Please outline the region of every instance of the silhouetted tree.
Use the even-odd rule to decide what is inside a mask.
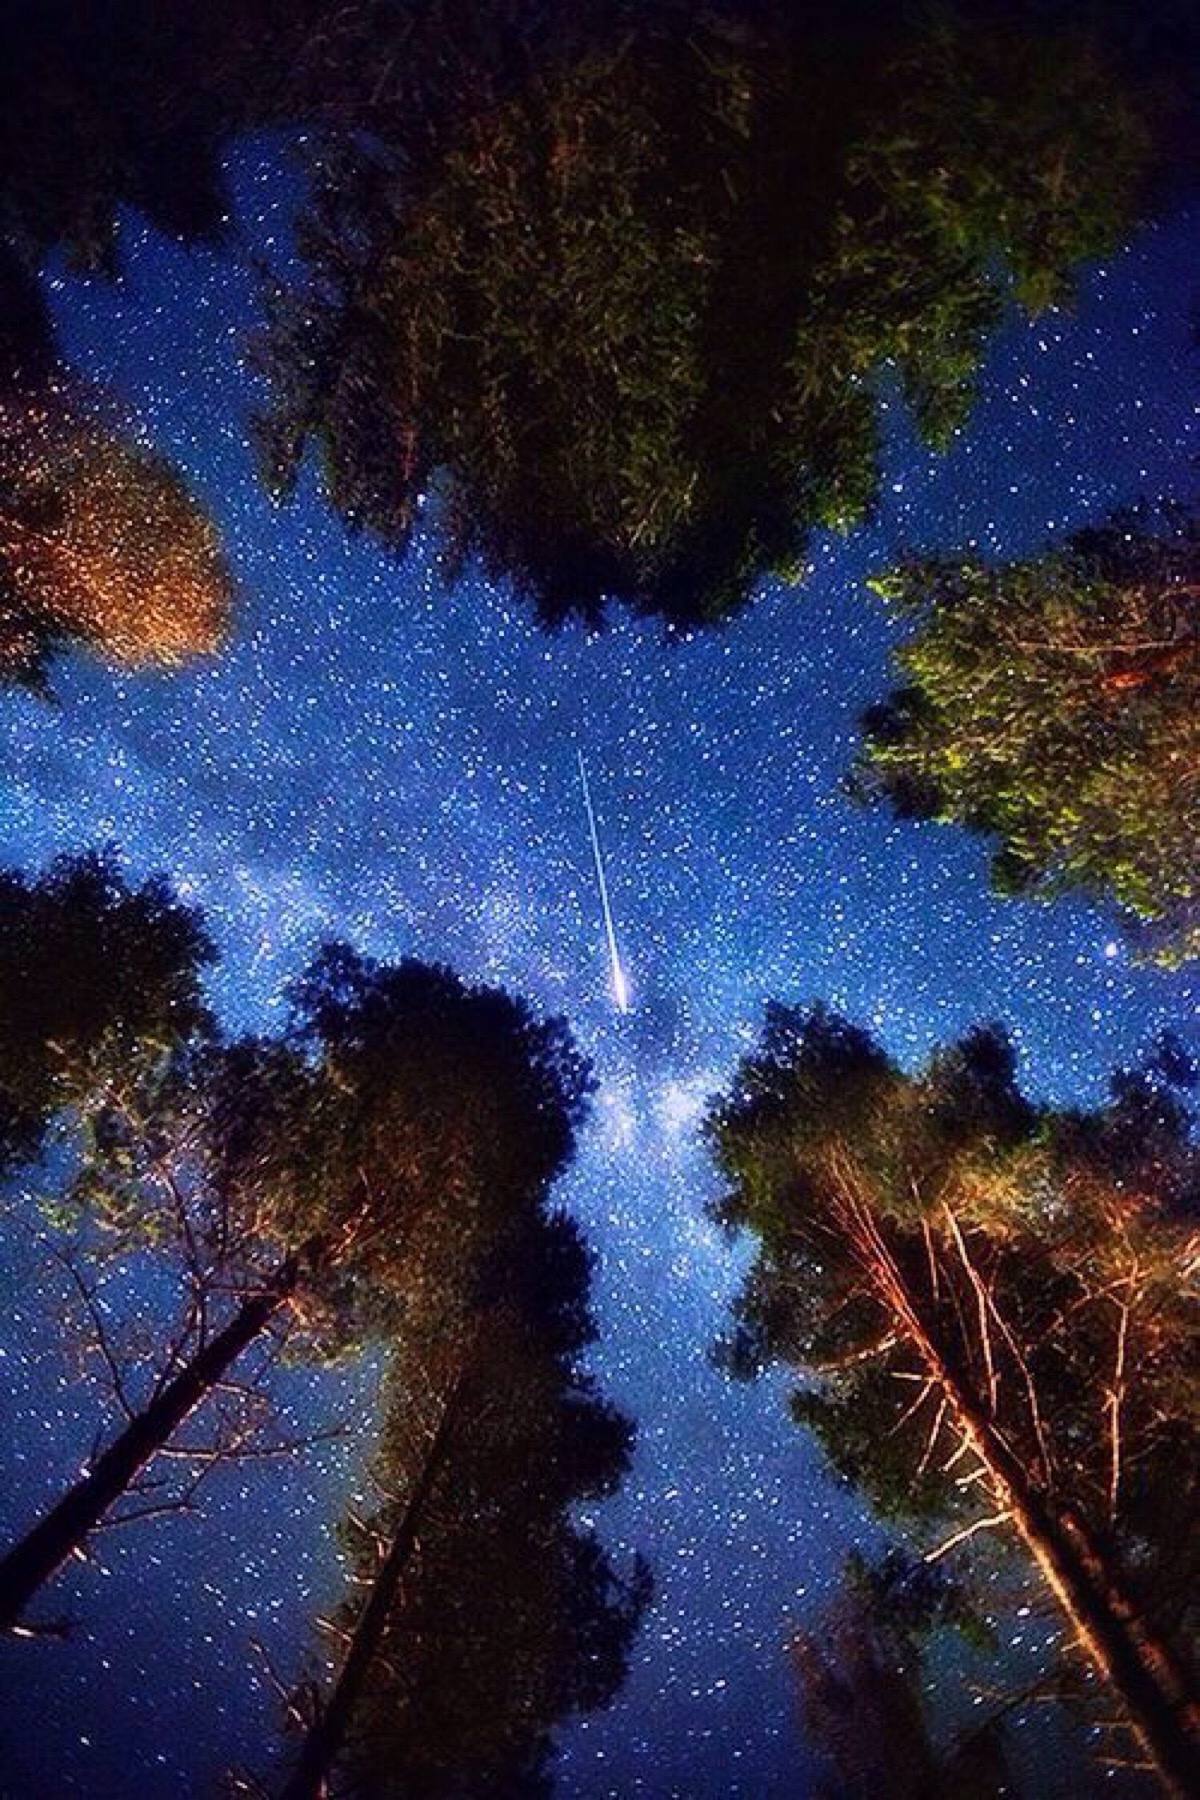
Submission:
[[[963,18],[852,0],[830,17],[770,0],[756,7],[603,0],[583,8],[526,0],[303,0],[284,10],[259,0],[215,0],[165,13],[138,0],[51,0],[0,20],[0,381],[38,386],[53,356],[34,275],[51,250],[90,270],[113,266],[119,213],[130,206],[184,240],[219,236],[224,221],[221,156],[237,133],[268,127],[302,129],[313,150],[312,193],[297,235],[308,278],[276,292],[261,356],[275,389],[262,443],[271,484],[287,490],[311,441],[339,510],[392,544],[406,543],[426,492],[454,557],[477,553],[533,594],[544,619],[597,614],[610,594],[684,627],[734,611],[764,572],[796,575],[813,528],[860,520],[877,491],[877,399],[894,378],[923,436],[940,444],[966,416],[981,352],[1010,292],[1031,308],[1065,296],[1076,263],[1116,243],[1152,157],[1148,119],[1171,110],[1110,16],[1094,38],[1045,4]]]
[[[216,1235],[237,1300],[224,1320],[204,1316],[190,1360],[175,1368],[76,1484],[0,1561],[0,1624],[15,1624],[38,1589],[66,1560],[243,1353],[286,1314],[299,1312],[314,1345],[328,1354],[390,1324],[398,1306],[452,1305],[454,1271],[482,1256],[533,1196],[539,1196],[570,1155],[589,1080],[561,1021],[536,1022],[522,1004],[497,990],[464,987],[449,971],[413,963],[381,968],[340,947],[326,950],[298,986],[291,1043],[245,1043],[198,1060],[189,1073],[201,1086],[192,1103],[171,1097],[202,1134],[186,1140],[187,1179],[200,1189],[188,1230]],[[88,1172],[92,1203],[136,1211],[147,1183],[180,1204],[180,1183],[166,1172],[155,1128],[109,1114],[103,1133],[103,1154]]]
[[[525,0],[452,0],[295,0],[285,8],[266,0],[199,0],[188,6],[161,7],[141,0],[41,0],[0,10],[0,385],[47,371],[55,356],[50,323],[35,277],[52,254],[76,272],[111,275],[119,269],[122,216],[133,211],[177,242],[229,246],[229,197],[224,166],[238,134],[325,124],[353,136],[379,118],[422,114],[454,103],[456,65],[477,68],[501,21],[535,13]]]
[[[82,1124],[100,1112],[116,1083],[130,1087],[158,1069],[205,1027],[207,1016],[200,992],[200,974],[214,954],[199,914],[182,903],[161,876],[131,887],[110,853],[87,853],[55,860],[39,875],[0,870],[0,1167],[37,1156],[51,1121],[63,1114]]]
[[[1184,1519],[1200,1463],[1196,1402],[1195,1322],[1184,1272],[1195,1269],[1198,1157],[1173,1080],[1174,1053],[1118,1080],[1111,1105],[1090,1116],[1035,1109],[1019,1094],[1008,1042],[993,1029],[975,1031],[914,1076],[900,1071],[864,1032],[820,1008],[807,1012],[772,1007],[760,1049],[744,1061],[708,1124],[717,1160],[732,1186],[719,1216],[756,1234],[759,1251],[739,1306],[741,1367],[779,1355],[806,1373],[793,1410],[884,1512],[945,1519],[954,1528],[931,1559],[985,1528],[1008,1529],[1034,1563],[1087,1656],[1123,1702],[1132,1728],[1169,1792],[1194,1794],[1200,1726],[1192,1601],[1197,1574],[1195,1537]]]
[[[942,444],[967,415],[982,350],[1010,292],[1031,308],[1065,297],[1074,265],[1119,241],[1149,149],[1145,123],[1093,43],[1076,28],[999,17],[913,26],[903,11],[851,4],[825,19],[811,9],[620,7],[571,54],[536,53],[497,8],[491,60],[457,62],[456,106],[432,128],[422,107],[318,149],[312,203],[298,230],[308,280],[277,292],[262,357],[276,396],[264,432],[265,466],[273,486],[286,492],[312,442],[334,505],[393,545],[407,542],[426,492],[453,557],[477,553],[532,595],[544,620],[598,613],[609,595],[680,625],[705,624],[736,609],[760,575],[798,571],[813,526],[854,524],[870,508],[878,483],[877,404],[884,370],[897,379],[923,437]]]
[[[978,1630],[955,1587],[934,1570],[893,1550],[873,1564],[852,1557],[841,1585],[812,1628],[798,1633],[790,1646],[799,1685],[800,1713],[806,1741],[824,1757],[828,1772],[816,1789],[818,1800],[873,1800],[885,1793],[897,1800],[984,1800],[1012,1793],[998,1713],[955,1737],[940,1731],[929,1695],[924,1653],[929,1639],[943,1628]]]
[[[393,1348],[377,1477],[386,1498],[375,1516],[349,1519],[345,1531],[364,1595],[346,1603],[330,1628],[347,1643],[335,1684],[317,1712],[284,1793],[286,1800],[315,1800],[337,1772],[339,1791],[365,1796],[535,1795],[547,1792],[552,1729],[571,1712],[602,1707],[619,1688],[648,1587],[643,1568],[619,1579],[591,1531],[571,1517],[576,1503],[610,1492],[626,1469],[632,1433],[627,1421],[598,1398],[576,1359],[592,1332],[587,1306],[589,1260],[577,1229],[562,1216],[529,1217],[465,1292],[457,1317],[440,1308],[409,1316]]]
[[[21,303],[15,315],[6,303],[0,328],[0,385],[43,372],[53,356],[52,333],[35,277],[52,254],[76,272],[112,274],[118,270],[122,214],[136,212],[162,233],[182,242],[216,244],[227,237],[229,201],[222,164],[235,134],[310,114],[314,97],[305,72],[319,66],[329,80],[339,65],[329,52],[352,29],[359,56],[379,5],[331,8],[325,0],[300,0],[283,10],[264,0],[198,0],[195,5],[162,7],[135,0],[39,0],[36,5],[19,2],[0,11],[0,300]]]
[[[1149,941],[1162,961],[1200,955],[1200,624],[1200,526],[1194,512],[1157,519],[1132,514],[1077,533],[1064,545],[1027,560],[992,567],[963,558],[912,561],[872,584],[916,629],[893,656],[905,684],[866,716],[867,739],[857,765],[857,786],[866,796],[887,798],[901,815],[955,821],[1000,840],[992,862],[993,885],[1002,893],[1053,895],[1069,889],[1112,899],[1150,926]]]

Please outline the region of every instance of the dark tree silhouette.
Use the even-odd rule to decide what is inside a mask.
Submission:
[[[0,870],[0,1167],[37,1156],[50,1123],[61,1114],[83,1121],[100,1112],[116,1084],[131,1088],[157,1070],[206,1026],[199,977],[214,952],[198,913],[182,903],[162,877],[131,887],[109,852],[59,858],[38,875]]]
[[[530,1215],[464,1293],[457,1317],[441,1306],[410,1314],[394,1345],[377,1475],[386,1499],[373,1518],[348,1520],[345,1533],[364,1596],[347,1602],[330,1627],[346,1644],[336,1681],[317,1711],[284,1792],[285,1800],[315,1800],[335,1777],[349,1795],[420,1797],[546,1794],[553,1728],[571,1712],[603,1706],[619,1687],[649,1581],[639,1565],[627,1581],[617,1576],[592,1533],[570,1516],[576,1502],[611,1492],[626,1469],[632,1434],[628,1421],[598,1399],[575,1359],[592,1332],[587,1303],[590,1261],[574,1225],[544,1213]]]
[[[1198,1469],[1195,1318],[1183,1271],[1195,1271],[1198,1156],[1172,1079],[1180,1074],[1175,1053],[1117,1080],[1111,1105],[1089,1116],[1034,1109],[1018,1091],[1008,1043],[993,1029],[973,1032],[915,1076],[902,1073],[867,1035],[830,1013],[774,1007],[760,1049],[745,1061],[708,1122],[713,1148],[731,1187],[720,1216],[755,1233],[759,1252],[742,1298],[734,1361],[745,1369],[778,1355],[806,1372],[793,1411],[817,1433],[840,1472],[861,1483],[882,1511],[944,1521],[953,1528],[932,1560],[985,1528],[1007,1530],[1034,1564],[1090,1661],[1123,1704],[1131,1727],[1167,1792],[1195,1794],[1200,1724],[1194,1615],[1197,1546],[1184,1517]]]
[[[1143,934],[1159,959],[1178,962],[1200,952],[1200,523],[1195,511],[1122,515],[1032,559],[991,567],[963,557],[910,562],[872,584],[916,629],[893,655],[903,685],[866,716],[866,742],[857,764],[856,785],[865,797],[887,798],[901,815],[959,822],[1000,841],[992,862],[993,885],[1002,893],[1054,895],[1069,889],[1111,899],[1150,927]]]
[[[424,117],[454,104],[464,67],[476,70],[492,55],[498,30],[533,23],[537,8],[516,0],[294,0],[285,8],[266,0],[197,0],[193,5],[161,7],[138,0],[38,0],[37,5],[18,2],[0,11],[0,385],[45,374],[54,365],[54,338],[36,275],[52,254],[78,273],[111,275],[120,268],[122,214],[137,212],[157,230],[183,243],[232,247],[224,163],[239,134],[275,128],[326,126],[352,136],[377,120]]]
[[[900,386],[922,436],[942,444],[967,415],[981,353],[1010,290],[1029,308],[1065,297],[1075,264],[1114,245],[1129,218],[1149,147],[1145,119],[1095,42],[1079,29],[1033,16],[914,24],[907,10],[850,3],[830,18],[782,5],[754,9],[616,6],[573,48],[535,46],[494,7],[491,52],[455,59],[452,109],[416,105],[317,150],[313,201],[299,232],[308,280],[276,292],[262,359],[276,394],[264,431],[264,463],[272,485],[286,492],[313,443],[331,499],[349,520],[403,546],[427,493],[453,559],[476,553],[531,594],[544,620],[598,615],[608,595],[686,627],[731,613],[765,572],[796,574],[814,526],[850,526],[868,511],[878,486],[877,405],[885,370]]]
[[[260,354],[275,394],[261,433],[268,480],[286,491],[313,443],[334,505],[393,545],[405,544],[427,493],[452,560],[477,553],[533,595],[543,619],[599,615],[609,595],[686,628],[733,612],[764,573],[798,575],[814,527],[853,525],[877,492],[878,399],[896,382],[924,438],[941,444],[967,416],[980,356],[1010,294],[1029,308],[1065,297],[1076,265],[1116,243],[1156,162],[1150,126],[1181,112],[1161,69],[1183,59],[1171,35],[1131,29],[1111,4],[1085,30],[1048,1],[929,19],[922,7],[850,0],[832,16],[777,0],[696,8],[675,0],[600,0],[586,8],[531,0],[210,1],[165,13],[136,0],[9,8],[0,29],[0,386],[39,390],[54,354],[34,275],[55,250],[86,270],[114,266],[121,210],[131,207],[185,241],[219,237],[225,224],[220,158],[239,133],[269,127],[302,130],[313,151],[310,200],[297,231],[307,278],[275,291]],[[174,653],[194,647],[195,631],[175,629]],[[1139,11],[1139,25],[1171,7],[1161,0]]]
[[[965,1733],[950,1737],[940,1728],[930,1696],[924,1657],[929,1640],[945,1628],[978,1630],[955,1587],[936,1571],[893,1550],[872,1564],[852,1557],[840,1586],[812,1628],[798,1633],[790,1646],[798,1682],[801,1719],[807,1743],[821,1754],[827,1767],[816,1789],[818,1800],[873,1800],[885,1793],[897,1800],[995,1800],[1013,1792],[1003,1744],[1003,1717],[995,1711]]]
[[[189,1104],[172,1097],[184,1121],[199,1121],[201,1141],[189,1134],[186,1159],[202,1189],[191,1231],[214,1232],[231,1265],[229,1283],[240,1296],[225,1319],[202,1317],[194,1353],[163,1382],[85,1474],[0,1562],[0,1625],[16,1624],[32,1599],[244,1352],[283,1316],[297,1313],[314,1346],[329,1354],[391,1326],[398,1310],[426,1303],[452,1305],[454,1270],[484,1255],[532,1195],[540,1195],[569,1156],[589,1083],[562,1022],[537,1023],[522,1004],[498,990],[465,987],[447,970],[411,963],[379,968],[341,946],[324,952],[297,989],[294,1034],[291,1043],[245,1043],[198,1058],[188,1073],[201,1085]],[[137,1212],[139,1146],[119,1119],[108,1119],[93,1187],[104,1188],[105,1167],[115,1167],[117,1199]],[[147,1177],[161,1183],[161,1133],[171,1122],[151,1117]],[[173,1205],[180,1187],[168,1174],[164,1187]]]
[[[147,8],[136,0],[117,0],[100,11],[83,0],[46,0],[44,5],[6,7],[0,29],[0,230],[32,262],[51,249],[62,251],[78,269],[105,270],[114,266],[119,210],[135,207],[165,233],[195,240],[219,235],[224,209],[219,153],[222,135],[231,123],[218,99],[218,74],[229,71],[229,50],[221,54],[218,34],[224,31],[226,46],[236,46],[235,14],[262,12],[252,4],[244,9],[210,1],[184,9]]]

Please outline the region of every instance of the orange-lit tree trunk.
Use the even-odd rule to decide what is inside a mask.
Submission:
[[[930,1343],[915,1341],[913,1345],[983,1467],[992,1492],[1068,1620],[1080,1646],[1121,1699],[1133,1729],[1156,1768],[1165,1791],[1180,1796],[1200,1796],[1200,1710],[1174,1657],[1144,1624],[1135,1605],[1082,1524],[1068,1510],[1054,1507],[1031,1481],[996,1430]]]
[[[842,1189],[843,1216],[867,1282],[879,1303],[887,1310],[980,1463],[997,1506],[1025,1548],[1071,1626],[1081,1649],[1121,1700],[1132,1728],[1167,1793],[1188,1800],[1200,1795],[1200,1706],[1174,1654],[1144,1623],[1140,1611],[1081,1519],[1047,1492],[1012,1451],[969,1376],[957,1364],[862,1202]]]
[[[201,1349],[142,1411],[135,1415],[94,1464],[0,1561],[0,1630],[16,1627],[34,1594],[73,1556],[81,1554],[89,1536],[140,1473],[251,1344],[258,1339],[295,1290],[299,1276],[299,1258],[285,1260],[267,1287],[243,1302],[227,1325]]]

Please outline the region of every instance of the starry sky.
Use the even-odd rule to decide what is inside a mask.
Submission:
[[[846,1551],[874,1529],[782,1413],[779,1383],[733,1387],[705,1361],[745,1258],[704,1221],[713,1181],[695,1139],[702,1105],[755,1037],[765,998],[826,999],[872,1027],[907,1062],[984,1015],[1011,1025],[1029,1088],[1054,1099],[1096,1099],[1108,1070],[1166,1024],[1186,1034],[1196,1018],[1196,980],[1132,964],[1111,918],[1085,905],[999,902],[987,893],[985,848],[959,832],[860,810],[839,789],[862,707],[883,691],[890,629],[861,578],[902,547],[1021,552],[1135,498],[1187,492],[1198,400],[1187,339],[1196,215],[1176,210],[1083,280],[1074,310],[1011,324],[994,346],[972,423],[940,458],[915,446],[897,407],[889,410],[883,504],[869,529],[816,543],[802,588],[770,587],[728,628],[678,644],[621,616],[602,634],[540,632],[515,597],[471,571],[449,590],[425,541],[400,563],[344,533],[311,488],[279,510],[255,486],[242,426],[255,392],[242,360],[254,310],[253,257],[285,258],[292,185],[273,145],[244,148],[231,171],[234,231],[222,252],[183,252],[129,222],[120,282],[51,281],[63,348],[77,367],[118,391],[156,444],[181,464],[220,522],[238,580],[237,630],[222,658],[175,674],[124,676],[79,659],[57,670],[58,706],[4,694],[0,858],[32,867],[54,852],[112,840],[134,876],[161,868],[206,912],[223,954],[211,992],[232,1026],[278,1023],[281,987],[323,937],[344,936],[373,955],[440,959],[569,1018],[602,1083],[577,1162],[560,1190],[597,1250],[595,1371],[640,1428],[633,1476],[594,1516],[618,1560],[640,1548],[658,1584],[625,1690],[611,1709],[561,1733],[559,1793],[583,1796],[802,1796],[808,1778],[783,1651],[789,1628],[827,1597]],[[347,1414],[359,1429],[294,1464],[227,1471],[209,1487],[201,1517],[113,1533],[99,1547],[101,1567],[61,1581],[56,1598],[78,1623],[68,1643],[0,1649],[0,1793],[15,1800],[205,1794],[228,1765],[269,1763],[279,1714],[252,1637],[292,1676],[310,1647],[309,1618],[339,1591],[332,1532],[370,1428],[374,1370],[284,1374],[286,1414],[307,1427]],[[16,1529],[60,1489],[92,1442],[98,1395],[71,1369],[23,1240],[0,1250],[0,1428],[6,1443],[0,1526]],[[586,754],[633,1008],[614,1009],[575,750]],[[136,1303],[154,1312],[154,1282],[145,1278]]]

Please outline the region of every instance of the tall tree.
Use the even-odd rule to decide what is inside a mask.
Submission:
[[[377,1474],[386,1499],[373,1518],[350,1520],[345,1531],[363,1593],[345,1604],[331,1627],[346,1646],[334,1686],[318,1710],[283,1793],[287,1800],[316,1800],[336,1774],[347,1794],[452,1796],[547,1793],[552,1729],[571,1712],[603,1706],[619,1686],[648,1585],[639,1565],[628,1580],[619,1579],[591,1531],[571,1517],[575,1504],[612,1491],[626,1468],[632,1434],[628,1422],[600,1400],[577,1366],[578,1353],[592,1333],[587,1306],[589,1259],[575,1226],[545,1213],[529,1217],[465,1293],[457,1318],[440,1309],[409,1318],[394,1345]]]
[[[1087,1657],[1122,1702],[1132,1729],[1168,1792],[1195,1794],[1200,1732],[1194,1604],[1197,1548],[1180,1511],[1200,1469],[1200,1434],[1196,1433],[1195,1204],[1200,1171],[1185,1112],[1171,1086],[1176,1056],[1118,1080],[1111,1105],[1090,1116],[1034,1109],[1016,1087],[1011,1049],[995,1029],[977,1030],[914,1076],[900,1071],[864,1032],[819,1008],[806,1012],[774,1007],[759,1050],[745,1061],[708,1123],[716,1158],[731,1184],[720,1216],[755,1233],[759,1251],[741,1301],[732,1359],[744,1369],[779,1355],[806,1372],[793,1409],[884,1511],[946,1520],[955,1527],[934,1558],[985,1528],[1006,1529],[1034,1564]]]
[[[994,566],[960,558],[911,561],[872,584],[914,629],[893,656],[903,684],[865,717],[866,737],[855,780],[864,796],[887,799],[901,815],[958,822],[1000,841],[992,859],[992,884],[1001,893],[1045,895],[1074,891],[1113,900],[1134,918],[1151,953],[1167,962],[1200,955],[1200,533],[1200,516],[1195,511],[1121,516],[1030,559]]]
[[[50,1123],[61,1114],[83,1122],[101,1112],[114,1081],[134,1086],[143,1075],[152,1073],[203,1029],[207,1020],[199,980],[214,951],[198,913],[182,903],[162,877],[130,886],[111,853],[92,853],[57,859],[36,875],[0,870],[0,1167],[37,1156]]]
[[[966,416],[982,351],[1010,292],[1030,308],[1065,296],[1075,264],[1114,245],[1130,215],[1149,144],[1144,117],[1086,33],[1034,18],[913,23],[909,10],[850,4],[828,20],[780,4],[755,9],[615,6],[572,48],[538,49],[495,7],[491,58],[457,62],[456,106],[434,121],[420,105],[318,151],[313,201],[298,234],[308,279],[276,293],[262,357],[275,393],[263,440],[269,480],[286,492],[314,443],[330,497],[347,518],[402,546],[427,494],[453,559],[477,553],[529,592],[544,620],[597,615],[610,595],[685,627],[733,612],[763,573],[799,570],[812,528],[861,520],[878,489],[877,404],[885,370],[899,382],[921,434],[940,444]]]
[[[217,648],[225,634],[231,602],[231,581],[213,524],[172,465],[115,422],[77,388],[54,381],[0,392],[0,678],[42,687],[49,657],[68,645],[82,645],[124,666],[170,666]]]
[[[447,970],[411,963],[379,968],[341,947],[325,951],[297,988],[292,1042],[244,1043],[200,1059],[188,1073],[201,1084],[192,1104],[174,1097],[180,1116],[200,1130],[186,1137],[184,1178],[198,1186],[188,1230],[215,1234],[237,1298],[225,1318],[201,1317],[193,1355],[162,1382],[91,1467],[0,1561],[0,1625],[16,1624],[30,1602],[245,1351],[286,1314],[298,1312],[313,1344],[329,1355],[391,1322],[398,1305],[438,1304],[463,1256],[482,1256],[532,1193],[540,1193],[569,1157],[589,1080],[561,1021],[536,1022],[522,1004],[496,989],[467,988]],[[87,1196],[136,1215],[148,1182],[164,1186],[170,1208],[180,1205],[180,1180],[160,1177],[162,1120],[150,1119],[149,1150],[110,1112]]]

